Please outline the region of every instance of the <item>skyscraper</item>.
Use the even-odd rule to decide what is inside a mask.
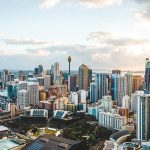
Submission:
[[[20,109],[24,109],[22,108],[29,106],[28,96],[28,92],[25,90],[21,90],[17,92],[17,107],[18,105]]]
[[[122,107],[125,108],[129,109],[130,111],[130,106],[131,102],[130,101],[130,97],[127,95],[125,95],[122,100]]]
[[[60,67],[58,62],[57,62],[55,63],[54,64],[53,69],[54,79],[54,83],[55,81],[57,76],[60,75]]]
[[[91,82],[93,83],[90,83],[90,101],[91,103],[95,103],[98,99],[97,94],[97,86],[95,82]]]
[[[125,75],[125,85],[126,95],[131,96],[132,92],[133,79],[133,75],[129,72],[128,71]]]
[[[146,58],[145,72],[145,76],[144,89],[146,93],[149,93],[150,91],[150,62],[149,58]]]
[[[50,87],[51,76],[49,75],[45,75],[44,78],[44,87],[47,91]]]
[[[76,91],[76,87],[77,75],[75,73],[74,75],[70,75],[70,91]]]
[[[143,95],[144,95],[144,91],[135,91],[131,96],[131,111],[135,114],[137,111],[137,102],[140,96]]]
[[[83,90],[82,89],[87,91],[89,86],[90,86],[90,84],[92,81],[92,70],[88,68],[85,64],[82,64],[79,68],[79,90]]]
[[[18,74],[19,81],[23,81],[24,79],[24,75],[23,71],[20,70]]]
[[[39,67],[35,67],[34,70],[34,75],[37,76],[38,76],[38,71],[39,73],[38,68]]]
[[[14,81],[14,77],[15,78],[14,74],[10,73],[9,73],[8,77],[8,81]]]
[[[38,76],[42,76],[43,68],[43,66],[42,65],[38,65]]]
[[[24,81],[20,81],[17,85],[17,87],[18,91],[23,90],[21,89],[27,90],[27,83],[29,82]]]
[[[143,79],[141,75],[133,75],[133,81],[132,85],[133,83],[132,88],[132,92],[134,93],[136,91],[142,90],[142,85]]]
[[[118,106],[121,107],[122,105],[122,103],[123,95],[124,97],[126,92],[125,87],[126,87],[125,84],[125,77],[123,76],[118,75],[114,74],[112,76],[111,89],[112,99],[117,101]]]
[[[136,131],[137,135],[137,139],[140,140],[149,140],[150,138],[150,95],[148,94],[144,94],[146,95],[141,95],[137,101],[137,129]]]
[[[84,90],[79,90],[78,92],[79,102],[83,104],[86,104],[88,102],[86,100],[87,96],[87,92]]]
[[[3,81],[5,84],[8,80],[8,74],[9,74],[8,70],[4,69],[3,72]]]
[[[111,85],[111,75],[107,73],[98,73],[100,74],[96,74],[96,77],[95,81],[97,85],[97,87],[98,99],[102,99],[103,96],[110,95]]]
[[[29,95],[28,99],[29,97],[28,101],[29,99],[29,105],[37,105],[39,102],[39,83],[35,82],[29,82],[27,85],[28,97]]]

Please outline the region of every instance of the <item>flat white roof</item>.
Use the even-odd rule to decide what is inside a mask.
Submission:
[[[8,129],[8,128],[4,126],[0,126],[0,132],[7,131]]]

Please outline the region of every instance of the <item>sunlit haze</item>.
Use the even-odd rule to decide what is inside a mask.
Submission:
[[[110,70],[116,68],[124,70],[144,70],[145,62],[145,58],[149,56],[150,52],[150,27],[149,29],[150,21],[150,16],[149,12],[150,8],[150,0],[104,0],[106,1],[100,0],[0,0],[0,61],[1,59],[0,67],[1,69],[5,68],[10,69],[32,69],[39,64],[42,64],[46,69],[50,68],[51,64],[57,61],[61,64],[61,69],[68,69],[67,58],[70,54],[72,58],[71,67],[72,70],[77,70],[81,63],[83,62],[89,66],[94,70]]]

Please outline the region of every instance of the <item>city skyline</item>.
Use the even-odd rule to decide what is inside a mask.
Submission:
[[[17,69],[32,69],[39,64],[43,64],[44,68],[50,68],[50,65],[55,62],[60,62],[62,70],[68,70],[68,64],[67,59],[70,54],[72,58],[71,66],[71,70],[78,70],[78,68],[83,62],[89,66],[94,70],[104,69],[105,70],[109,70],[117,68],[124,70],[144,70],[145,62],[145,58],[149,56],[150,37],[149,36],[150,32],[149,28],[150,22],[149,9],[150,11],[150,3],[146,0],[141,1],[137,0],[130,1],[128,0],[77,0],[39,0],[35,1],[31,0],[14,0],[10,1],[6,0],[0,0],[0,16],[1,20],[0,37],[0,57],[1,61],[0,68]]]

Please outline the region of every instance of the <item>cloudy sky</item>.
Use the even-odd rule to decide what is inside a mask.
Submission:
[[[51,64],[57,61],[61,64],[61,69],[67,69],[67,58],[70,54],[72,57],[72,62],[71,66],[73,70],[78,69],[79,65],[83,62],[95,70],[109,70],[118,68],[124,70],[144,70],[145,58],[150,56],[150,0],[0,0],[0,69],[6,68],[11,69],[32,69],[39,64],[43,64],[44,68],[46,69],[50,68]]]

